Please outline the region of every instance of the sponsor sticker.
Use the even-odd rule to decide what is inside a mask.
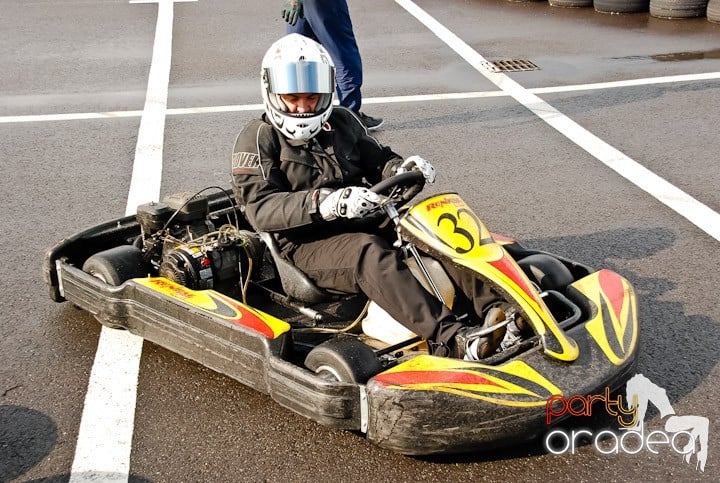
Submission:
[[[237,152],[232,154],[232,174],[260,174],[260,159],[259,154],[247,152]]]

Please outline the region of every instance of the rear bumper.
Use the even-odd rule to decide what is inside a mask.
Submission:
[[[164,296],[132,279],[118,287],[113,287],[62,261],[57,261],[54,278],[58,281],[57,290],[60,296],[92,314],[104,325],[115,328],[123,328],[147,340],[206,366],[270,396],[280,404],[323,425],[340,429],[359,429],[361,425],[360,390],[357,385],[327,382],[305,369],[282,358],[291,348],[292,341],[287,331],[273,338],[177,299]]]

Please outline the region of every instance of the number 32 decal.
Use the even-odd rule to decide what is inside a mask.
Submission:
[[[469,247],[465,248],[461,246],[454,246],[447,244],[459,254],[462,255],[472,251],[475,246],[476,242],[475,236],[469,231],[458,224],[465,224],[461,218],[466,218],[461,215],[467,215],[472,222],[474,231],[479,234],[480,229],[479,224],[477,219],[473,212],[466,208],[461,208],[457,210],[457,216],[450,213],[444,213],[438,217],[437,224],[438,228],[445,219],[451,222],[453,226],[453,233],[461,237],[466,240]]]

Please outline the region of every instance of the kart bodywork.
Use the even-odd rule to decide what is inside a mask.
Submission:
[[[397,217],[400,234],[426,255],[447,260],[482,277],[510,302],[532,327],[532,334],[516,344],[480,362],[437,357],[406,344],[388,345],[378,351],[384,358],[381,370],[362,382],[342,382],[305,368],[305,360],[313,347],[332,338],[351,338],[359,336],[340,332],[307,333],[297,329],[296,310],[290,317],[287,308],[297,304],[277,304],[284,295],[273,271],[252,281],[265,287],[251,304],[212,288],[194,289],[150,271],[150,276],[130,278],[116,286],[81,269],[91,256],[133,242],[144,233],[136,216],[128,216],[89,229],[61,241],[47,252],[44,270],[51,297],[58,302],[66,300],[93,314],[105,326],[122,328],[271,396],[278,403],[319,423],[334,428],[359,431],[377,445],[405,454],[419,455],[476,451],[514,444],[547,433],[546,406],[552,396],[590,395],[619,388],[633,372],[638,352],[638,322],[635,297],[631,284],[619,274],[606,269],[596,270],[552,254],[572,275],[572,282],[560,289],[543,289],[522,260],[549,254],[524,248],[515,241],[491,233],[456,193],[447,193],[426,198]],[[235,209],[233,201],[226,196],[209,197],[208,220],[217,225]],[[263,268],[273,265],[266,255]],[[280,297],[267,296],[269,290]]]

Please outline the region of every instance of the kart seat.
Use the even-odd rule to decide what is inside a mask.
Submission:
[[[271,234],[266,232],[260,232],[259,235],[267,247],[274,261],[282,287],[287,296],[299,302],[311,305],[330,300],[337,299],[338,295],[319,287],[303,272],[281,255],[277,242]]]

